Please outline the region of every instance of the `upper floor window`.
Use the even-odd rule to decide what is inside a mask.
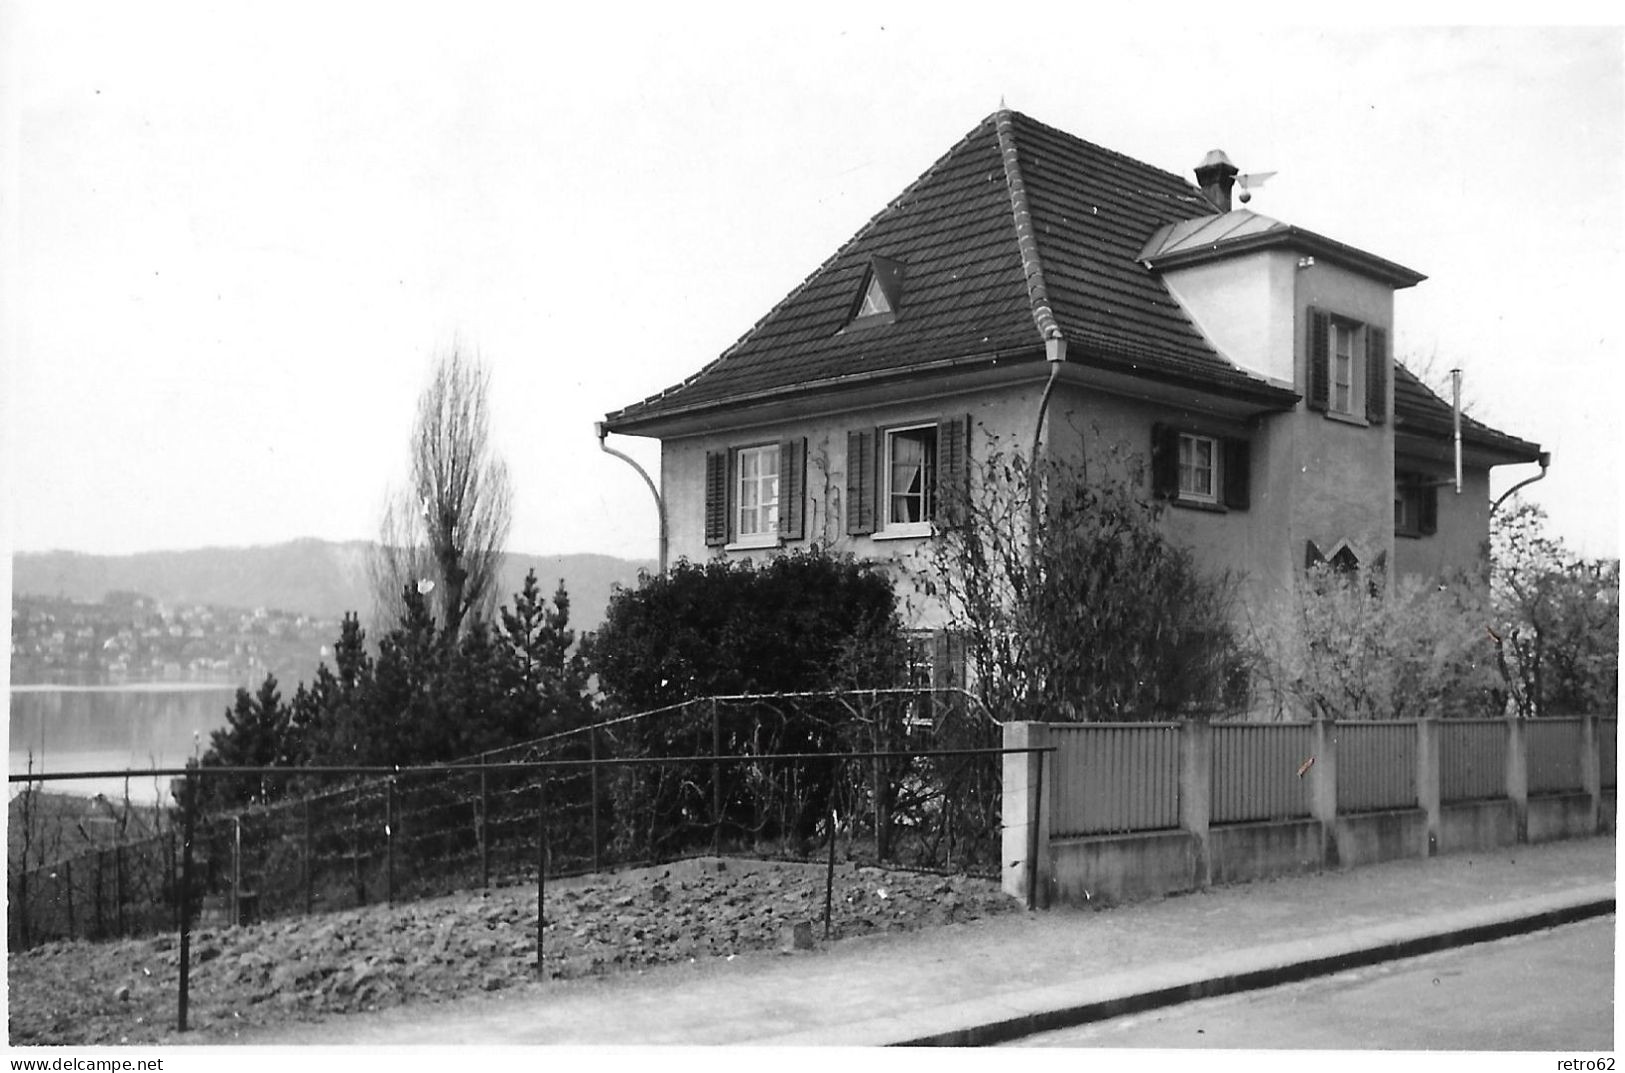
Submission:
[[[1246,510],[1250,504],[1250,443],[1247,439],[1223,437],[1209,433],[1158,424],[1152,427],[1152,492],[1177,504],[1218,509]]]
[[[1334,321],[1331,326],[1332,338],[1332,384],[1331,407],[1334,412],[1350,415],[1354,414],[1354,393],[1355,349],[1360,330],[1359,326],[1346,321]]]
[[[1188,498],[1202,502],[1216,503],[1218,499],[1219,441],[1214,437],[1181,433],[1178,438],[1179,462],[1178,494],[1180,498]]]
[[[884,529],[896,529],[928,525],[934,513],[936,496],[937,428],[934,424],[886,431],[886,511]]]
[[[778,534],[779,524],[779,449],[777,444],[740,449],[736,452],[735,467],[737,478],[735,536],[740,539]]]
[[[1385,421],[1388,410],[1389,354],[1387,330],[1315,308],[1309,308],[1307,345],[1308,377],[1307,405],[1312,410],[1353,418],[1363,418],[1374,425]]]
[[[891,427],[854,429],[848,432],[845,465],[845,496],[846,532],[851,535],[873,535],[879,538],[929,536],[934,524],[953,524],[968,489],[967,448],[970,422],[967,416],[950,416],[931,422],[914,422]]]
[[[708,546],[734,548],[760,548],[803,538],[806,438],[794,437],[779,442],[706,452],[704,519],[705,542]]]

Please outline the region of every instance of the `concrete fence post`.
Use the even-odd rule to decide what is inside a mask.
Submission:
[[[1513,803],[1515,819],[1515,841],[1522,844],[1528,842],[1528,784],[1527,721],[1521,717],[1513,717],[1506,720],[1507,726],[1506,774],[1505,778],[1507,798]]]
[[[1321,838],[1321,862],[1323,867],[1338,868],[1341,857],[1337,841],[1337,722],[1330,718],[1317,718],[1312,723],[1311,750],[1309,768],[1301,776],[1309,781],[1311,815],[1320,824]]]
[[[1416,723],[1415,777],[1418,807],[1426,814],[1425,841],[1421,854],[1425,857],[1437,856],[1441,823],[1441,777],[1439,724],[1434,717],[1422,717]]]
[[[1580,764],[1583,788],[1588,798],[1588,807],[1585,830],[1594,835],[1600,831],[1601,803],[1601,758],[1599,717],[1593,713],[1582,717],[1581,747]]]
[[[1209,832],[1212,810],[1212,726],[1204,720],[1187,719],[1181,723],[1179,754],[1179,803],[1180,825],[1192,838],[1195,857],[1194,882],[1198,890],[1210,886],[1212,873],[1209,849]]]
[[[1002,888],[1004,892],[1025,902],[1031,891],[1037,890],[1036,907],[1048,904],[1049,856],[1050,786],[1065,774],[1053,766],[1040,777],[1040,765],[1047,762],[1043,753],[1005,753],[1002,765]],[[1011,722],[1003,726],[1003,747],[1007,749],[1041,748],[1050,745],[1048,724],[1032,722]]]

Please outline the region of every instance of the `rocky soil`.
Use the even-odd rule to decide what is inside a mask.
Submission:
[[[176,935],[101,943],[57,942],[9,956],[9,1041],[14,1044],[223,1043],[248,1026],[316,1019],[413,1003],[444,1001],[476,991],[493,991],[536,979],[536,890],[532,887],[508,887],[398,906],[380,906],[193,934],[189,1034],[175,1032],[179,965]],[[631,970],[659,963],[719,958],[797,945],[823,941],[824,869],[819,866],[702,858],[663,867],[548,884],[543,942],[546,975],[555,979]],[[992,880],[910,873],[846,864],[836,866],[831,939],[973,919],[1017,908]]]

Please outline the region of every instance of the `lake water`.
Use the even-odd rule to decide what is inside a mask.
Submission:
[[[139,686],[98,687],[12,686],[10,692],[9,770],[14,774],[28,771],[30,749],[35,772],[62,772],[182,767],[189,758],[208,749],[211,732],[226,725],[225,712],[235,699],[236,685],[160,684]],[[66,780],[41,784],[50,790],[121,798],[126,788],[123,779]],[[128,789],[132,800],[147,803],[168,799],[168,779],[131,778]]]

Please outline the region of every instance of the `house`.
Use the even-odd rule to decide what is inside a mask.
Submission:
[[[966,463],[999,442],[1027,452],[1042,418],[1042,449],[1067,458],[1095,458],[1113,448],[1140,456],[1146,493],[1167,496],[1166,526],[1209,566],[1236,571],[1260,600],[1288,594],[1307,561],[1389,565],[1389,572],[1433,574],[1478,566],[1488,533],[1490,468],[1540,459],[1539,446],[1462,417],[1462,489],[1454,492],[1453,409],[1392,358],[1394,291],[1422,283],[1422,273],[1231,203],[1238,168],[1211,152],[1189,181],[1004,109],[982,121],[723,354],[677,386],[607,415],[605,430],[661,440],[661,484],[671,557],[750,556],[814,541],[881,561],[903,559],[930,534],[938,490],[965,479]],[[926,602],[916,626],[936,626]]]

